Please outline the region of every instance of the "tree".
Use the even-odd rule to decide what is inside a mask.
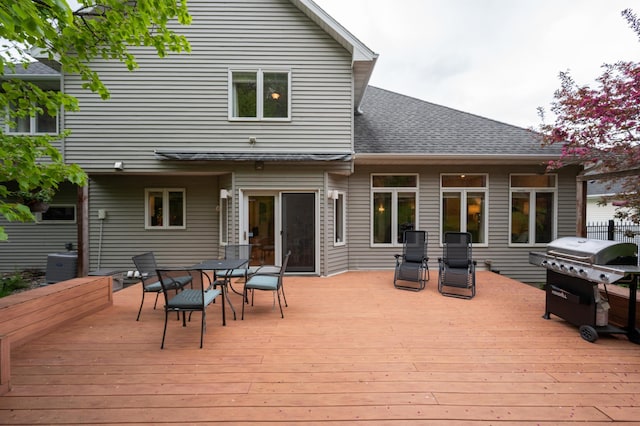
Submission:
[[[580,86],[573,80],[568,72],[560,73],[561,87],[555,93],[551,108],[556,117],[554,124],[544,124],[544,110],[539,110],[543,123],[540,127],[540,132],[543,136],[543,145],[563,144],[561,158],[557,161],[549,163],[549,169],[556,169],[569,162],[579,162],[594,171],[597,180],[601,180],[610,186],[616,181],[621,185],[621,192],[615,197],[622,200],[616,214],[620,218],[626,218],[640,223],[640,62],[621,61],[614,64],[603,64],[603,72],[596,80],[596,87]],[[621,13],[640,39],[640,19],[628,8]]]
[[[0,145],[0,214],[10,221],[33,221],[33,215],[17,195],[21,193],[42,194],[57,190],[60,183],[68,181],[82,186],[86,184],[87,176],[77,164],[65,164],[62,154],[55,148],[55,142],[69,134],[69,129],[59,135],[29,135],[6,131],[6,127],[15,128],[18,120],[43,114],[57,116],[60,110],[74,111],[78,109],[78,100],[60,91],[44,89],[31,82],[11,77],[19,66],[27,68],[34,52],[60,64],[61,73],[81,75],[84,88],[98,94],[104,99],[109,99],[109,92],[97,73],[91,69],[91,61],[99,58],[120,61],[131,71],[137,69],[137,61],[129,49],[133,46],[153,47],[161,58],[172,52],[191,51],[186,38],[170,29],[170,23],[174,21],[187,26],[191,21],[185,0],[81,0],[77,9],[73,10],[67,0],[13,0],[0,2],[0,118]],[[0,240],[8,239],[4,229],[0,226]]]

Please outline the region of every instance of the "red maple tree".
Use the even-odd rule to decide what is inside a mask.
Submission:
[[[554,124],[542,124],[539,129],[545,145],[562,144],[563,148],[560,159],[549,163],[549,169],[556,169],[568,163],[581,162],[594,179],[604,182],[610,189],[616,183],[619,191],[615,198],[620,201],[616,216],[623,219],[628,219],[636,223],[640,222],[640,62],[622,61],[616,63],[602,65],[603,72],[596,80],[595,87],[577,85],[568,72],[560,73],[561,88],[555,92],[551,108],[556,118]],[[621,13],[640,39],[640,19],[629,9]],[[539,112],[544,123],[544,111],[540,108]]]

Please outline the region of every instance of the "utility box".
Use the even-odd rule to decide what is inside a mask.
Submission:
[[[50,284],[71,279],[77,277],[77,264],[78,260],[76,251],[70,251],[66,252],[49,254],[47,258],[46,279],[47,284]]]

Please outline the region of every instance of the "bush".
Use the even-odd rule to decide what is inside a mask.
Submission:
[[[0,278],[0,297],[4,297],[11,294],[16,290],[23,289],[30,287],[31,283],[29,279],[25,278],[24,274],[20,272],[16,272],[10,275],[6,275]]]

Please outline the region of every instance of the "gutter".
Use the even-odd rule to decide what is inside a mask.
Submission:
[[[408,165],[437,164],[476,165],[498,165],[529,164],[540,165],[559,158],[557,154],[516,154],[512,155],[498,154],[420,154],[413,153],[403,154],[376,153],[356,153],[354,156],[354,161],[356,165],[391,165],[410,164]]]

